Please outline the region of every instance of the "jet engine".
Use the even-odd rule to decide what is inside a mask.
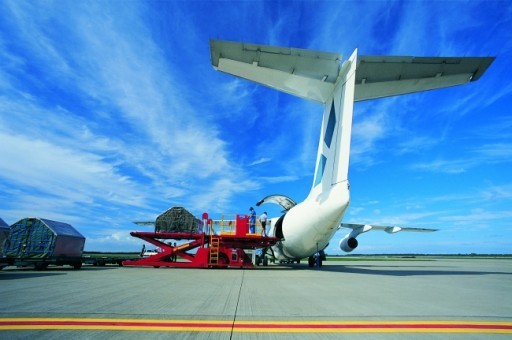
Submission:
[[[339,245],[341,250],[348,253],[354,250],[358,246],[358,242],[355,237],[351,237],[350,233],[349,235],[347,235],[342,239],[340,241]]]

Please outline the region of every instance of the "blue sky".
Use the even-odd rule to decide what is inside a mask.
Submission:
[[[312,49],[343,54],[345,58],[356,48],[364,55],[462,56],[497,56],[484,77],[470,85],[355,104],[350,171],[351,204],[344,222],[441,228],[440,232],[425,234],[372,232],[359,236],[360,246],[353,253],[512,253],[512,94],[511,71],[512,49],[512,4],[507,1],[268,1],[175,1],[1,1],[0,14],[0,215],[9,225],[24,217],[35,216],[70,223],[87,237],[86,250],[111,251],[139,251],[142,242],[129,236],[130,231],[151,229],[131,224],[137,220],[154,220],[158,214],[173,206],[183,206],[199,217],[206,210],[214,219],[223,214],[244,213],[261,198],[274,193],[285,194],[300,202],[311,188],[322,112],[322,106],[214,71],[210,64],[209,38]],[[331,254],[339,253],[337,240],[345,235],[339,232],[326,251]],[[280,210],[270,205],[256,210],[277,214]]]

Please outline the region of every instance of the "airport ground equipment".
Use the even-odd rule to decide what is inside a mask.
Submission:
[[[41,218],[25,218],[15,223],[10,228],[0,217],[0,270],[7,266],[26,267],[33,267],[38,270],[44,270],[50,265],[62,266],[69,265],[76,269],[80,269],[83,264],[97,266],[104,266],[110,264],[122,266],[123,261],[136,258],[135,254],[92,253],[83,254],[85,239],[78,231],[69,224]]]
[[[218,223],[220,227],[218,231],[214,230],[213,221],[207,219],[207,215],[203,214],[203,220],[208,220],[203,229],[197,232],[131,232],[132,235],[156,246],[159,252],[146,258],[124,261],[123,265],[130,266],[172,267],[185,268],[224,268],[231,267],[250,268],[254,266],[251,259],[244,250],[265,248],[275,245],[279,239],[274,237],[261,236],[261,232],[252,234],[248,233],[249,219],[247,215],[236,215],[236,219],[228,220],[222,220]],[[177,241],[181,244],[176,245]]]

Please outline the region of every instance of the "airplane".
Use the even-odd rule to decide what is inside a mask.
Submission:
[[[256,204],[275,203],[284,208],[284,215],[268,219],[270,226],[269,235],[281,239],[272,249],[276,260],[289,262],[307,258],[310,268],[314,265],[338,229],[347,228],[351,231],[339,243],[340,249],[349,253],[358,246],[357,236],[371,230],[382,230],[392,233],[403,231],[429,232],[437,229],[374,226],[365,224],[351,224],[341,223],[350,202],[350,190],[348,175],[353,109],[354,102],[460,85],[478,80],[493,62],[494,57],[432,57],[374,56],[358,55],[357,48],[344,63],[340,54],[311,50],[218,40],[210,40],[211,63],[215,70],[254,82],[323,105],[323,116],[312,187],[305,200],[297,204],[289,197],[282,195],[269,195]]]

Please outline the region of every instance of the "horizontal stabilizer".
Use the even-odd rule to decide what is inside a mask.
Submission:
[[[231,74],[302,98],[325,103],[332,93],[339,74],[341,55],[337,54],[310,50],[261,45],[215,40],[210,40],[212,66],[217,70]]]
[[[410,57],[388,56],[359,56],[356,77],[355,101],[358,101],[417,92],[458,85],[479,79],[494,60],[494,57]]]
[[[332,94],[339,77],[342,65],[340,54],[310,50],[225,41],[210,40],[212,66],[217,70],[237,76],[305,99],[326,103]],[[360,55],[357,62],[354,101],[360,101],[460,85],[480,78],[493,61],[495,57],[423,57],[401,56],[368,56]]]

